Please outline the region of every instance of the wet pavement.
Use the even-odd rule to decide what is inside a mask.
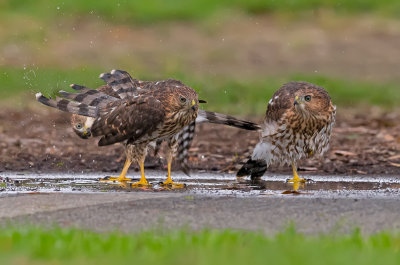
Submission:
[[[165,180],[165,172],[153,171],[147,171],[148,181],[152,184],[151,188],[137,188],[130,185],[138,179],[133,179],[132,182],[120,183],[109,181],[98,181],[105,177],[102,173],[80,174],[65,174],[61,173],[41,174],[4,172],[0,173],[1,180],[0,187],[0,197],[13,194],[36,193],[88,193],[121,192],[170,192],[191,194],[195,195],[249,197],[276,196],[289,196],[293,195],[322,198],[334,198],[347,197],[354,198],[387,197],[400,198],[400,177],[392,176],[311,176],[308,182],[296,186],[286,181],[290,176],[280,175],[265,176],[256,183],[251,183],[248,178],[238,179],[232,174],[202,173],[193,173],[191,177],[181,174],[174,174],[173,181],[185,184],[185,188],[174,189],[160,186],[161,182]]]
[[[359,227],[364,234],[376,233],[383,230],[400,231],[400,179],[395,176],[311,176],[312,181],[296,187],[285,181],[290,176],[280,175],[265,176],[258,184],[251,184],[248,179],[237,181],[233,174],[194,173],[191,177],[175,173],[174,181],[187,184],[184,189],[173,189],[163,188],[159,183],[165,180],[165,172],[147,171],[148,180],[154,185],[148,189],[132,188],[129,182],[122,185],[117,183],[98,181],[104,174],[37,174],[1,172],[0,201],[0,225],[30,224],[44,226],[76,227],[98,231],[118,230],[127,232],[144,230],[185,228],[194,229],[210,228],[221,229],[229,228],[261,231],[267,234],[275,234],[293,222],[299,232],[310,234],[325,233],[349,233]]]

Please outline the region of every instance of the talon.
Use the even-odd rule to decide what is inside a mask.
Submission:
[[[293,177],[292,179],[288,179],[287,182],[294,183],[305,183],[306,181],[306,179],[300,178],[299,177],[297,173],[296,166],[294,162],[292,163]]]
[[[302,183],[305,183],[307,180],[308,179],[300,178],[299,177],[297,178],[287,179],[287,182],[292,183],[300,183],[298,182]]]
[[[141,175],[141,179],[137,182],[131,184],[131,187],[151,187],[151,183],[150,185],[145,177],[144,172],[144,161],[141,161],[140,164]]]
[[[142,179],[139,181],[131,184],[131,187],[150,187],[153,186],[149,183],[148,182],[145,178],[144,180]]]
[[[167,180],[161,184],[161,186],[175,188],[183,188],[187,185],[186,184],[180,183],[175,183],[172,181],[171,174],[171,161],[168,161],[168,171]]]
[[[123,176],[115,177],[108,176],[100,179],[98,180],[100,181],[108,181],[121,182],[125,182],[133,180],[128,178],[127,178]]]
[[[183,183],[176,183],[172,181],[173,180],[169,178],[169,180],[168,178],[165,182],[161,183],[161,186],[166,186],[179,188],[183,188],[187,185]]]
[[[123,169],[119,177],[114,177],[106,176],[105,178],[101,178],[100,181],[109,181],[124,182],[131,181],[131,179],[127,178],[126,179],[126,174],[131,164],[131,161],[128,159],[126,159]]]

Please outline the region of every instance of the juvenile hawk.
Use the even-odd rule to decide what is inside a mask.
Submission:
[[[68,112],[94,118],[90,131],[93,136],[101,136],[99,146],[108,145],[121,142],[126,146],[127,160],[121,175],[125,175],[130,165],[134,161],[140,163],[141,177],[139,182],[132,185],[149,185],[144,174],[144,161],[147,151],[148,144],[159,139],[166,139],[175,137],[184,127],[194,122],[198,114],[198,97],[196,91],[177,80],[169,79],[151,84],[152,89],[129,89],[121,88],[124,92],[118,93],[121,99],[114,98],[99,91],[76,85],[72,86],[82,93],[68,93],[64,91],[60,91],[61,96],[75,100],[73,101],[56,97],[55,101],[44,97],[41,93],[37,93],[36,97],[38,101],[46,105]],[[92,97],[100,102],[97,104],[90,104],[80,103]],[[167,184],[174,184],[168,175]],[[101,102],[101,98],[110,100]]]
[[[198,116],[195,122],[183,128],[177,135],[166,140],[168,144],[168,148],[166,156],[169,171],[168,175],[170,175],[170,168],[173,156],[178,152],[177,159],[183,171],[189,175],[189,168],[187,164],[188,151],[194,136],[195,124],[205,122],[218,124],[222,124],[248,130],[258,130],[259,126],[251,122],[240,120],[230,116],[218,113],[199,110]],[[153,88],[149,84],[158,82],[141,81],[131,78],[128,72],[120,70],[114,70],[109,73],[101,74],[100,77],[108,84],[99,88],[96,90],[103,93],[97,93],[91,90],[89,95],[81,102],[91,106],[101,104],[121,98],[118,93],[124,94],[128,90],[133,91],[134,89],[139,90]],[[71,118],[71,124],[75,133],[82,138],[86,139],[91,136],[91,126],[95,118],[92,118],[73,114]],[[121,181],[130,180],[125,177],[124,172],[117,178],[111,178],[107,180]],[[158,151],[162,140],[157,140],[155,148],[155,155]],[[113,98],[106,97],[105,94]],[[69,99],[74,99],[71,95]]]
[[[332,127],[335,121],[336,108],[332,103],[330,97],[325,89],[316,85],[305,82],[291,82],[282,86],[272,97],[268,104],[260,141],[256,146],[251,157],[242,167],[237,174],[238,177],[251,175],[252,180],[261,177],[270,165],[291,164],[293,172],[293,178],[288,181],[292,182],[303,182],[306,180],[298,178],[296,162],[303,157],[310,157],[316,155],[320,156],[328,150]]]

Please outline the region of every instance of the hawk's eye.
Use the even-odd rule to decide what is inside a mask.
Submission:
[[[306,95],[304,98],[304,100],[308,102],[311,101],[311,95]]]
[[[74,127],[77,127],[75,128],[79,130],[83,127],[82,126],[81,124],[78,124]]]
[[[180,98],[180,102],[185,103],[186,102],[186,98],[185,98],[181,96]]]

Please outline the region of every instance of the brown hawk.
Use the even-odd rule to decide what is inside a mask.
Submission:
[[[178,153],[177,159],[183,171],[189,175],[189,168],[187,164],[188,151],[194,136],[194,132],[196,123],[207,122],[226,125],[248,130],[258,130],[259,126],[251,122],[240,120],[230,116],[218,113],[199,110],[198,116],[195,122],[183,128],[176,136],[169,139],[164,139],[168,142],[167,162],[169,170],[174,155],[177,151]],[[145,85],[147,88],[152,88],[152,86],[147,86],[151,83],[156,83],[158,82],[141,81],[131,78],[128,72],[120,70],[114,70],[109,73],[101,74],[100,77],[108,84],[97,89],[96,90],[102,93],[97,96],[95,91],[90,90],[91,95],[87,95],[87,98],[81,101],[91,106],[102,104],[113,99],[102,94],[103,93],[105,94],[114,98],[120,98],[119,93],[123,93],[128,89],[132,90],[144,89]],[[71,120],[71,124],[75,133],[82,138],[85,139],[91,136],[91,125],[93,124],[94,118],[73,114]],[[123,173],[117,178],[110,178],[106,180],[121,181],[128,180]],[[162,141],[158,140],[155,146],[155,154],[157,154],[160,145]],[[126,89],[121,89],[123,87]]]
[[[152,84],[153,89],[145,89],[136,91],[132,95],[130,89],[126,90],[124,94],[119,94],[122,99],[110,99],[110,102],[101,102],[96,106],[91,106],[81,102],[94,94],[99,94],[100,92],[80,86],[72,85],[76,89],[81,90],[82,93],[74,94],[60,91],[61,95],[67,98],[73,98],[74,101],[58,98],[54,101],[45,97],[39,92],[36,96],[37,100],[46,105],[57,108],[64,111],[94,118],[90,133],[94,136],[102,136],[97,145],[102,146],[121,142],[126,145],[127,159],[121,175],[125,176],[126,172],[133,161],[139,162],[141,171],[141,178],[139,182],[132,184],[134,186],[140,185],[147,186],[148,184],[144,174],[144,161],[147,151],[147,147],[150,142],[160,139],[165,139],[174,137],[186,126],[195,121],[198,113],[198,97],[196,91],[177,80],[169,79]],[[168,173],[168,178],[165,184],[174,184]],[[104,94],[100,96],[105,98],[112,97]]]
[[[246,176],[250,175],[253,181],[261,177],[270,165],[275,165],[292,164],[293,178],[288,181],[296,183],[306,181],[298,177],[296,162],[303,157],[320,156],[325,153],[328,149],[331,133],[335,120],[336,107],[332,103],[330,97],[325,89],[316,85],[305,82],[291,82],[284,85],[278,90],[274,94],[269,102],[259,143],[256,146],[251,157],[242,167],[237,174],[238,177]]]

